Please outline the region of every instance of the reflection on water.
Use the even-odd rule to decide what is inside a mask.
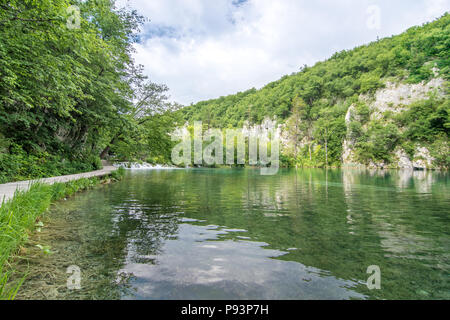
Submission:
[[[145,171],[129,173],[123,181],[87,192],[55,205],[49,217],[49,223],[42,233],[31,240],[29,262],[18,267],[29,268],[30,275],[17,298],[55,299],[287,299],[445,299],[449,298],[449,198],[448,174],[423,171],[285,170],[274,176],[261,176],[258,169],[196,169],[167,171]],[[78,265],[82,271],[82,290],[69,292],[66,287],[68,265]],[[365,284],[368,277],[366,270],[369,265],[379,265],[381,270],[381,290],[368,290]],[[55,253],[45,257],[35,252],[33,245],[38,243],[50,245]]]
[[[267,244],[262,242],[225,239],[220,240],[221,236],[230,233],[215,226],[203,226],[181,223],[178,230],[178,236],[176,240],[169,240],[161,247],[163,254],[144,257],[154,259],[154,264],[143,263],[133,249],[129,251],[128,260],[122,270],[133,274],[134,278],[130,284],[137,289],[124,298],[167,299],[307,299],[315,298],[329,299],[357,297],[363,296],[345,288],[354,286],[354,282],[338,279],[330,275],[320,275],[320,270],[302,265],[296,262],[288,262],[272,259],[287,253],[278,250],[266,249]]]

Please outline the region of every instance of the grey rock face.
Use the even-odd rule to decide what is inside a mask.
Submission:
[[[405,169],[413,169],[413,164],[409,157],[403,149],[400,149],[395,152],[395,156],[397,161],[397,164],[398,168]]]
[[[405,107],[419,100],[426,99],[429,92],[435,90],[439,97],[444,94],[443,89],[444,79],[440,78],[435,78],[426,83],[412,84],[393,83],[389,82],[387,83],[385,88],[377,91],[375,95],[375,101],[370,105],[372,112],[371,119],[381,119],[384,112],[389,111],[396,113],[404,111]],[[361,97],[365,100],[369,99],[366,97]]]
[[[414,160],[412,164],[414,168],[421,169],[433,168],[433,161],[436,159],[431,156],[429,151],[427,148],[423,147],[418,147],[414,155]]]
[[[435,78],[426,83],[424,82],[417,84],[387,83],[385,88],[377,90],[373,98],[366,95],[361,95],[360,99],[368,104],[371,111],[371,120],[378,120],[383,118],[383,113],[387,111],[398,113],[406,110],[407,106],[419,100],[427,99],[430,92],[435,91],[437,95],[442,97],[444,94],[444,84],[445,80],[441,78]],[[413,169],[413,168],[420,169],[434,168],[433,163],[434,159],[427,148],[418,145],[413,160],[408,156],[404,150],[396,150],[394,156],[394,163],[390,165],[398,168]],[[351,138],[347,136],[343,143],[343,152],[342,159],[343,165],[358,165],[355,160],[354,151],[355,142]],[[354,105],[350,105],[345,118],[348,132],[351,121],[358,121]],[[371,161],[368,166],[374,168],[386,167],[386,163],[376,163]]]

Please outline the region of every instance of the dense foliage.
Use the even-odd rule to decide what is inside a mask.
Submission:
[[[144,19],[134,11],[116,8],[113,0],[71,1],[67,0],[0,0],[0,182],[90,170],[100,167],[99,155],[108,156],[112,142],[121,141],[129,133],[134,135],[152,120],[153,115],[164,113],[165,98],[163,94],[168,88],[152,83],[142,75],[142,68],[135,66],[131,56],[134,42],[138,41],[137,34]],[[136,106],[136,94],[144,97]],[[79,8],[79,17],[74,9],[73,4]]]
[[[181,112],[186,121],[201,120],[209,125],[219,127],[241,127],[246,120],[252,123],[259,123],[267,117],[277,117],[278,121],[287,123],[287,130],[299,140],[303,140],[302,147],[283,159],[288,162],[305,165],[322,166],[326,163],[339,165],[342,154],[342,143],[347,134],[347,129],[344,121],[347,109],[352,104],[356,104],[360,117],[359,123],[352,123],[353,128],[352,132],[359,132],[358,152],[367,163],[368,159],[379,160],[388,160],[388,153],[399,143],[412,143],[423,140],[432,141],[437,134],[441,142],[448,143],[448,119],[449,109],[448,102],[429,100],[433,107],[426,112],[416,113],[420,108],[415,106],[406,114],[404,119],[399,119],[395,124],[373,123],[368,132],[363,132],[363,124],[369,120],[370,112],[368,107],[360,104],[360,95],[372,95],[376,90],[384,87],[385,81],[417,83],[439,76],[449,81],[450,55],[450,15],[446,14],[439,19],[423,26],[410,28],[405,33],[387,38],[347,51],[338,52],[326,61],[318,63],[312,67],[305,66],[298,72],[271,83],[259,90],[253,89],[233,95],[201,102],[184,108]],[[401,123],[411,125],[406,133],[400,134],[395,126]],[[296,110],[299,99],[302,101],[301,110]]]
[[[72,173],[101,168],[100,158],[157,162],[170,162],[170,152],[173,144],[168,133],[185,121],[203,120],[206,127],[241,127],[245,121],[258,124],[267,117],[275,117],[284,124],[295,141],[291,141],[291,150],[283,155],[283,162],[292,165],[314,166],[337,165],[341,162],[343,140],[350,135],[355,142],[360,162],[375,160],[389,161],[393,149],[400,145],[411,154],[417,141],[429,144],[433,155],[441,165],[448,166],[448,157],[442,151],[448,150],[448,122],[449,107],[447,99],[434,98],[410,107],[410,111],[400,116],[386,117],[377,123],[370,121],[370,109],[359,101],[362,94],[371,95],[388,80],[415,83],[437,76],[449,80],[450,14],[421,27],[413,27],[405,33],[350,50],[337,53],[327,60],[271,83],[259,90],[253,89],[238,94],[198,103],[174,112],[179,105],[167,103],[167,86],[153,83],[143,75],[142,66],[135,65],[131,55],[144,18],[133,11],[117,8],[112,0],[73,1],[69,0],[0,0],[0,182]],[[345,114],[352,103],[358,110],[358,120],[346,127]],[[80,17],[76,17],[72,5],[79,7]],[[394,126],[406,126],[407,130],[397,130]],[[79,27],[73,27],[79,21]]]

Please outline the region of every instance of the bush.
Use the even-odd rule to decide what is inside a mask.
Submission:
[[[0,183],[4,183],[8,182],[43,178],[48,177],[86,172],[103,168],[99,156],[89,155],[83,158],[82,156],[79,160],[68,160],[61,156],[51,155],[45,152],[37,152],[33,154],[28,154],[17,144],[10,145],[10,153],[0,153]]]
[[[356,102],[355,105],[356,113],[361,123],[366,123],[370,118],[370,110],[368,106],[365,103],[361,102]]]
[[[359,138],[363,135],[363,131],[361,123],[357,121],[351,121],[349,125],[349,137],[354,140],[358,139]]]
[[[360,93],[365,93],[369,92],[372,93],[376,91],[379,88],[383,87],[384,85],[380,80],[380,75],[375,72],[373,73],[367,73],[362,75],[360,79]]]
[[[117,181],[118,181],[122,179],[125,173],[125,169],[121,167],[119,167],[118,170],[111,172],[110,177],[111,175],[112,180]]]
[[[400,135],[397,128],[394,124],[389,124],[385,125],[378,121],[374,121],[369,124],[369,128],[365,136],[365,139],[360,139],[356,145],[356,149],[359,159],[366,163],[370,160],[381,160],[389,163],[391,160],[390,155],[397,145],[399,141]]]
[[[450,113],[450,102],[447,100],[440,101],[433,98],[420,101],[414,103],[409,106],[408,110],[394,117],[394,119],[398,124],[407,128],[407,129],[402,137],[406,140],[425,142],[433,142],[435,137],[441,134],[446,134],[448,137],[449,126],[448,128]]]
[[[449,143],[448,136],[444,135],[440,135],[430,147],[430,152],[431,156],[435,158],[435,164],[440,167],[448,169],[450,168],[450,147]]]

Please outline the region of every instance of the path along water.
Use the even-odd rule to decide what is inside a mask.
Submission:
[[[108,175],[114,171],[118,169],[113,166],[104,166],[103,169],[94,171],[76,174],[53,177],[34,180],[30,180],[3,184],[0,184],[0,204],[9,200],[13,197],[16,191],[24,191],[28,190],[30,186],[34,183],[38,182],[42,183],[51,184],[71,181],[76,180],[83,178],[101,177]]]

